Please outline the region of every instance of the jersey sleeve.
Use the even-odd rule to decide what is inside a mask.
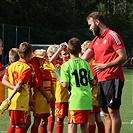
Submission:
[[[34,85],[35,87],[39,87],[43,86],[43,80],[41,79],[43,79],[42,76],[42,75],[39,68],[40,65],[39,64],[38,58],[37,57],[33,57],[30,62],[32,65],[34,73],[33,79]]]
[[[109,32],[110,36],[110,37],[112,41],[113,47],[115,51],[119,49],[124,47],[124,43],[120,35],[113,31],[111,31]]]
[[[60,76],[60,81],[63,82],[69,82],[69,77],[68,70],[66,66],[68,64],[64,63],[61,67]]]
[[[32,70],[33,69],[29,68],[25,70],[20,77],[20,81],[22,81],[24,83],[28,83],[30,81],[32,74]]]
[[[7,67],[5,71],[4,75],[8,76],[8,68],[10,67]]]

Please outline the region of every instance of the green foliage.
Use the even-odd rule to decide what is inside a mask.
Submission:
[[[69,40],[67,39],[74,36],[78,36],[84,40],[87,38],[86,35],[87,34],[83,32],[83,30],[88,28],[86,20],[87,15],[93,11],[99,11],[103,13],[110,28],[113,29],[119,33],[124,38],[124,42],[128,43],[127,48],[128,49],[130,49],[132,44],[133,38],[130,34],[133,29],[133,1],[131,0],[107,0],[109,1],[101,0],[67,0],[13,0],[1,0],[0,9],[0,23],[8,24],[12,25],[25,26],[31,27],[32,31],[31,39],[33,42],[31,43],[35,43],[33,38],[32,37],[33,36],[37,37],[36,41],[38,41],[38,43],[54,43],[60,42],[63,40]],[[78,35],[75,35],[75,32],[77,32]],[[88,38],[89,40],[89,36],[91,36],[89,33]],[[36,33],[33,31],[37,31]],[[72,31],[71,33],[68,31]],[[35,34],[38,33],[39,31],[39,34]],[[80,32],[82,31],[83,33]],[[47,35],[42,35],[45,34]]]
[[[132,48],[133,49],[132,45],[133,41],[132,31],[133,31],[133,2],[131,1],[127,1],[125,0],[114,3],[116,1],[114,0],[110,0],[110,3],[108,3],[105,5],[105,3],[102,3],[98,4],[97,9],[99,11],[105,15],[106,20],[109,27],[119,33],[122,37],[125,43],[126,49],[131,52]],[[107,10],[105,12],[105,6],[106,6]]]

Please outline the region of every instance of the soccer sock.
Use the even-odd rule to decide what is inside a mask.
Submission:
[[[47,133],[47,124],[42,124],[44,125],[40,125],[40,133]]]
[[[63,133],[63,128],[64,124],[63,123],[64,119],[58,119],[60,120],[56,122],[56,133]]]
[[[98,133],[105,133],[105,127],[103,121],[102,121],[98,123],[97,122],[98,129]]]
[[[7,133],[14,133],[15,131],[15,126],[13,125],[9,125],[8,130],[7,128]]]
[[[49,117],[48,118],[48,132],[51,133],[53,132],[55,120],[55,116],[51,116]]]
[[[31,133],[38,133],[38,126],[36,126],[32,125],[31,129]]]
[[[96,127],[96,125],[89,125],[88,130],[89,133],[95,133]]]
[[[15,129],[15,133],[26,133],[25,130],[25,128],[23,127],[16,127]]]

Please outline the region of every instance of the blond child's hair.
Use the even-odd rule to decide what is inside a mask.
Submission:
[[[12,48],[11,50],[10,48],[9,55],[9,64],[10,64],[19,60],[18,50],[19,52],[18,48]]]
[[[59,45],[50,45],[47,50],[47,53],[52,53],[53,54],[59,49]]]
[[[81,46],[81,48],[86,48],[86,50],[89,46],[91,42],[92,41],[88,40],[84,42]]]
[[[82,54],[85,53],[85,52],[88,48],[91,42],[92,41],[88,40],[84,42],[81,46],[81,52]]]
[[[48,60],[50,60],[52,56],[56,53],[60,46],[58,45],[50,45],[47,50],[47,56]]]
[[[35,54],[43,57],[46,57],[47,53],[47,51],[43,49],[36,49],[34,52]]]

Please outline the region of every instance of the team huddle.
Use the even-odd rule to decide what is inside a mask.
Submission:
[[[77,133],[77,125],[80,124],[81,133],[95,133],[97,124],[98,133],[119,133],[121,126],[121,121],[119,111],[121,103],[121,97],[124,80],[121,63],[126,60],[126,54],[123,41],[120,36],[105,25],[102,15],[98,12],[94,12],[87,17],[87,21],[91,31],[96,36],[92,42],[88,40],[82,44],[78,38],[71,38],[67,43],[65,42],[59,45],[51,45],[47,50],[39,49],[32,51],[32,46],[26,42],[22,42],[19,46],[19,48],[12,48],[9,52],[9,63],[2,80],[3,84],[8,87],[8,98],[3,102],[7,102],[10,120],[10,124],[7,130],[7,133],[26,133],[31,125],[31,110],[33,113],[34,120],[31,128],[31,133],[41,133],[52,133],[55,125],[55,116],[56,118],[56,133],[63,133],[64,122],[64,118],[68,116],[68,133]],[[100,115],[101,107],[104,113],[105,123],[105,127]]]
[[[76,38],[72,38],[68,44],[63,43],[59,46],[55,45],[50,45],[47,51],[40,49],[38,49],[32,52],[32,46],[26,42],[22,42],[19,46],[19,48],[12,48],[9,52],[9,64],[3,77],[2,82],[5,86],[9,87],[8,92],[9,97],[5,100],[10,104],[9,109],[8,107],[10,119],[10,124],[7,131],[8,133],[12,133],[27,132],[28,129],[31,123],[30,115],[30,111],[33,111],[34,121],[31,130],[32,133],[38,133],[38,128],[40,125],[40,133],[44,133],[47,132],[47,124],[48,126],[48,132],[52,133],[54,128],[55,116],[57,117],[56,128],[56,132],[61,133],[63,132],[64,117],[68,116],[68,123],[75,123],[84,125],[84,123],[88,123],[89,114],[92,108],[92,96],[90,88],[90,84],[94,85],[93,84],[93,76],[90,69],[88,62],[87,62],[82,59],[78,57],[81,50],[81,45],[80,41]],[[78,96],[74,94],[76,90],[72,89],[69,88],[69,84],[68,86],[61,85],[69,75],[65,76],[67,70],[65,66],[71,69],[72,77],[74,74],[73,85],[75,84],[75,89],[78,87],[82,88],[82,90],[79,89]],[[74,60],[70,59],[70,53],[68,49],[70,45],[75,54],[78,56]],[[69,110],[68,112],[68,102],[70,99]],[[100,109],[101,108],[97,107],[99,111],[100,114]],[[74,68],[78,66],[78,70]],[[69,63],[70,65],[66,64],[65,62]],[[57,59],[59,56],[60,60]],[[77,73],[79,75],[77,78]],[[67,82],[69,83],[69,78]],[[81,129],[84,130],[84,127]],[[79,82],[79,78],[81,79]]]

